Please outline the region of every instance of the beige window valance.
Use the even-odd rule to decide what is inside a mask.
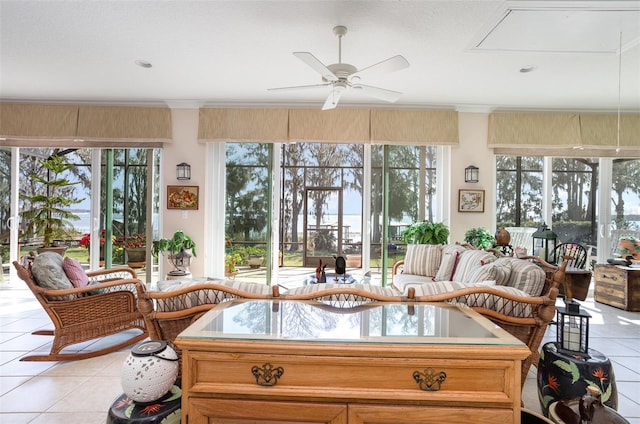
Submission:
[[[294,108],[288,109],[251,109],[201,108],[200,112],[199,141],[248,141],[259,142],[314,141],[346,143],[425,144],[458,144],[458,113],[453,111],[360,109],[343,109],[327,110]]]
[[[499,112],[489,114],[488,147],[494,149],[497,154],[527,154],[574,157],[595,156],[603,157],[612,156],[640,157],[640,114],[620,114],[619,144],[618,140],[618,117],[616,113],[533,113]],[[619,152],[615,151],[619,146]]]
[[[2,104],[0,104],[0,137],[3,145],[21,147],[53,145],[82,143],[78,147],[138,146],[140,142],[149,142],[144,146],[161,146],[161,142],[172,141],[171,113],[169,108],[155,107],[132,107],[68,105]]]
[[[420,110],[384,110],[372,109],[371,114],[371,139],[372,143],[389,144],[402,144],[433,145],[440,144],[455,145],[459,144],[458,119],[458,112],[454,111]]]
[[[78,106],[66,105],[42,105],[20,104],[0,104],[0,136],[4,138],[75,138],[78,118]]]
[[[231,140],[242,141],[251,141],[274,142],[287,140],[288,134],[288,110],[275,108],[271,109],[236,108],[200,108],[199,117],[198,139],[203,142],[212,141],[227,141]]]
[[[368,109],[336,109],[324,111],[316,109],[289,109],[289,139],[295,141],[311,141],[353,143],[367,143],[370,138],[370,130],[369,125],[370,115]]]

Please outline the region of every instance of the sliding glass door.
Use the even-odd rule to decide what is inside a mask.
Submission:
[[[50,182],[54,178],[67,181],[68,185],[58,189],[59,194],[67,200],[57,206],[65,212],[49,217],[57,219],[61,217],[61,230],[54,233],[52,239],[54,244],[66,247],[66,256],[74,257],[88,268],[127,264],[127,248],[134,245],[149,250],[151,243],[146,243],[147,235],[151,235],[151,226],[157,225],[158,184],[149,184],[152,178],[157,178],[157,172],[151,172],[158,163],[159,150],[139,149],[18,148],[2,148],[0,152],[0,194],[11,201],[0,204],[0,251],[4,280],[12,269],[8,264],[43,245],[43,231],[35,231],[35,218],[42,208],[42,202],[39,198],[52,196]],[[58,174],[44,166],[42,162],[55,157],[67,166]],[[144,261],[136,261],[137,265],[143,268],[147,265]],[[153,270],[151,262],[147,270]],[[146,278],[150,281],[150,271]]]

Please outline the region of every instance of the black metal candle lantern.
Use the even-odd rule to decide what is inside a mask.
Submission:
[[[589,320],[592,316],[581,309],[579,303],[574,301],[566,307],[557,307],[557,347],[560,352],[588,357]]]
[[[544,222],[541,227],[537,231],[532,234],[533,242],[533,254],[542,257],[545,261],[549,262],[550,255],[551,255],[556,245],[557,241],[557,235],[547,227]],[[541,254],[544,253],[544,256]]]

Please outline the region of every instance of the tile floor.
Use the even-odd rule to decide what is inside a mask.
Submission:
[[[33,423],[38,424],[83,424],[104,423],[111,403],[121,393],[120,378],[122,364],[129,351],[125,350],[100,357],[72,362],[20,362],[19,358],[32,351],[49,351],[48,336],[35,336],[30,334],[33,330],[50,327],[49,320],[29,291],[25,289],[20,281],[8,281],[4,280],[0,285],[0,423],[5,424]],[[608,355],[613,363],[619,397],[618,411],[633,424],[640,424],[640,313],[624,311],[594,302],[591,293],[587,300],[581,303],[593,317],[590,322],[590,346]],[[536,392],[536,370],[533,366],[523,390],[523,401],[526,408],[539,412],[540,408]],[[555,340],[555,327],[550,327],[547,336],[548,341]],[[73,347],[80,349],[92,348],[91,343]]]

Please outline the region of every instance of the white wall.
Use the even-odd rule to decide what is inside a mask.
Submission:
[[[198,249],[198,257],[191,259],[191,274],[200,276],[204,275],[204,265],[203,260],[205,243],[204,224],[205,218],[204,199],[206,195],[205,178],[206,154],[206,145],[197,141],[198,127],[198,109],[172,109],[173,142],[165,144],[163,151],[161,168],[162,178],[161,213],[162,217],[160,233],[162,238],[171,237],[176,230],[182,230],[194,240]],[[184,211],[166,208],[166,185],[199,185],[199,210]],[[184,161],[191,165],[191,181],[180,181],[176,179],[176,165]],[[165,273],[170,270],[167,263],[163,269]]]
[[[451,203],[450,208],[451,212],[450,225],[451,231],[450,242],[462,242],[464,238],[464,233],[469,229],[477,227],[483,227],[494,233],[495,179],[493,169],[495,161],[492,150],[487,148],[488,125],[488,113],[468,113],[460,112],[459,117],[459,145],[451,149],[451,167],[450,171],[451,189]],[[485,190],[485,206],[484,213],[458,212],[458,189]],[[470,165],[479,167],[479,183],[465,183],[465,168]]]
[[[176,230],[181,229],[194,239],[199,249],[197,258],[192,259],[191,272],[195,275],[205,275],[206,246],[205,239],[205,198],[216,194],[207,192],[206,181],[206,145],[197,141],[198,125],[198,109],[172,109],[173,142],[165,145],[163,153],[162,174],[163,182],[161,203],[163,218],[161,222],[161,236],[170,237]],[[460,112],[459,117],[459,127],[460,145],[451,149],[451,160],[450,173],[451,189],[450,219],[446,220],[451,229],[450,242],[463,241],[466,230],[475,227],[483,227],[494,233],[494,195],[495,179],[493,170],[494,160],[492,151],[487,148],[488,113],[472,113]],[[166,186],[175,184],[196,185],[200,186],[200,200],[199,209],[195,211],[166,210]],[[458,189],[485,189],[485,211],[481,213],[458,213]],[[183,162],[191,164],[191,181],[183,182],[176,180],[176,164]],[[464,168],[472,164],[479,168],[479,183],[464,183]]]

